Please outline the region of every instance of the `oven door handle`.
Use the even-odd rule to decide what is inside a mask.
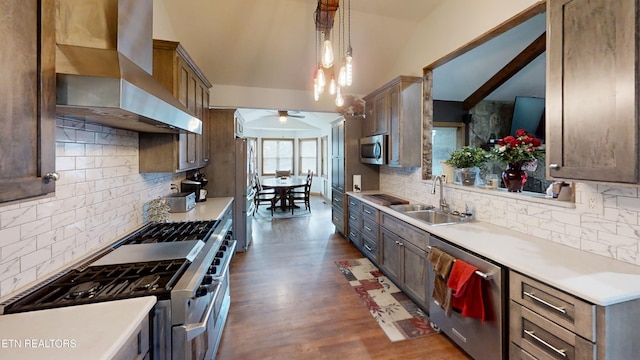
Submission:
[[[221,296],[220,291],[222,287],[222,283],[219,281],[209,303],[206,311],[200,323],[190,324],[184,326],[185,330],[185,335],[187,342],[192,340],[203,333],[207,330],[208,322],[215,305],[216,301],[215,301],[218,296]]]
[[[227,252],[228,251],[230,255],[227,256],[223,265],[222,269],[218,274],[213,276],[213,279],[217,281],[222,282],[223,281],[228,270],[237,245],[237,240],[231,240],[229,243]]]

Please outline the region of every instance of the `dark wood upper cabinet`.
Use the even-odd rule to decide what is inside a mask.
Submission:
[[[153,40],[153,76],[185,106],[191,114],[202,121],[202,134],[168,134],[140,133],[140,161],[139,166],[140,172],[182,172],[205,167],[210,161],[210,148],[207,123],[209,114],[209,93],[210,83],[193,60],[178,42],[159,40]]]
[[[548,4],[547,80],[546,123],[548,178],[580,180],[635,184],[639,182],[638,117],[638,4],[636,0],[551,0]]]
[[[0,139],[0,203],[44,195],[55,191],[55,182],[51,177],[55,170],[55,35],[54,5],[53,0],[12,0],[0,2],[0,13],[2,17],[0,24],[0,39],[2,46],[0,57],[0,123],[3,133]]]

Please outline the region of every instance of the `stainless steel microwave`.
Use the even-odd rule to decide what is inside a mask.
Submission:
[[[386,164],[387,140],[387,135],[375,135],[377,136],[366,137],[360,139],[360,159],[362,163],[373,164],[377,164],[379,165]]]

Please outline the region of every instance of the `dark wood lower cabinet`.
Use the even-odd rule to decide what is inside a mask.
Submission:
[[[381,235],[382,251],[380,265],[398,286],[417,302],[426,307],[428,304],[427,294],[428,280],[428,273],[427,252],[410,243],[410,242],[385,228],[381,227],[380,231]]]

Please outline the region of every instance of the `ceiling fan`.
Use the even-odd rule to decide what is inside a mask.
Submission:
[[[285,124],[287,120],[288,117],[299,118],[305,118],[305,115],[303,115],[299,114],[299,111],[294,111],[290,112],[285,110],[279,110],[277,111],[278,115],[278,120],[281,124]]]

